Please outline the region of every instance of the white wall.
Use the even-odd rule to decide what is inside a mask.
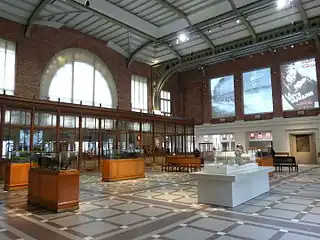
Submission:
[[[240,143],[247,148],[248,144],[248,132],[258,132],[271,131],[273,138],[273,145],[276,152],[290,152],[289,135],[292,133],[314,133],[316,138],[316,144],[317,156],[320,151],[320,136],[319,132],[320,128],[320,116],[316,116],[314,117],[284,118],[276,118],[269,120],[251,121],[247,122],[243,121],[237,121],[233,123],[217,124],[206,124],[195,126],[196,146],[198,146],[198,143],[203,142],[203,136],[206,135],[222,134],[233,133],[235,137],[236,144]],[[318,158],[318,163],[320,163],[320,158]]]

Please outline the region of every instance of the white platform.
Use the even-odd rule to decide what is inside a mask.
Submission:
[[[243,165],[239,166],[239,165],[232,166],[228,165],[216,164],[214,163],[204,164],[204,171],[205,173],[223,175],[228,175],[239,172],[253,170],[258,169],[258,167],[257,163],[250,163]]]
[[[202,172],[192,173],[192,175],[196,176],[198,180],[198,202],[200,203],[218,205],[218,206],[235,207],[256,197],[270,190],[269,183],[269,172],[273,171],[273,167],[258,167],[254,169],[226,175],[224,174],[214,174]]]

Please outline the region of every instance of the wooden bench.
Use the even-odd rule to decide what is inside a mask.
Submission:
[[[167,157],[166,159],[166,163],[164,164],[162,164],[162,171],[170,171],[189,172],[196,171],[200,169],[201,169],[201,162],[200,158],[192,157],[185,157],[180,156],[176,157]]]
[[[287,167],[289,168],[289,172],[293,171],[294,168],[297,173],[299,171],[298,166],[296,162],[295,157],[291,156],[280,156],[276,155],[273,159],[274,165],[276,171],[282,171],[283,167]]]

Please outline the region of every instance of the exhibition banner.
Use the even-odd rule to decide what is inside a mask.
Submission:
[[[235,114],[235,103],[234,76],[224,76],[226,77],[215,78],[210,80],[211,90],[211,96],[212,114],[212,118],[227,117],[236,115]]]
[[[273,112],[273,102],[272,93],[271,76],[271,72],[270,68],[263,68],[265,69],[260,69],[248,72],[243,73],[243,90],[244,114],[248,115],[249,114],[265,113],[269,112]]]
[[[318,98],[317,81],[316,65],[315,58],[303,60],[287,64],[281,66],[282,97],[283,109],[284,111],[293,110],[302,110],[307,109],[318,108],[319,106]]]

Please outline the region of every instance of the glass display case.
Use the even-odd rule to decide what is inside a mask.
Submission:
[[[241,146],[238,146],[235,151],[224,152],[218,151],[213,151],[212,158],[211,160],[206,160],[204,163],[204,172],[212,174],[220,174],[224,175],[233,174],[240,172],[253,170],[258,168],[255,155],[253,152],[245,152]]]

